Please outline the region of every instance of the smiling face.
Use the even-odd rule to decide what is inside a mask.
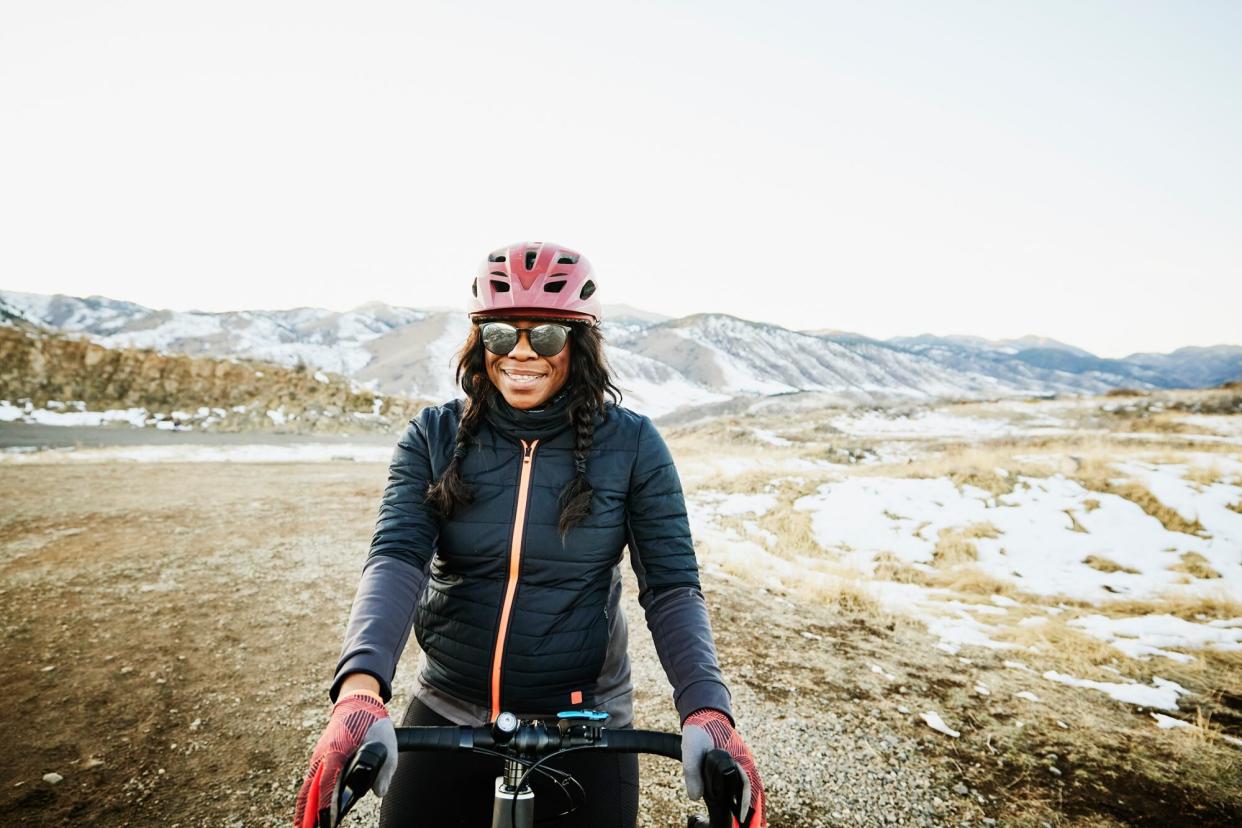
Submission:
[[[571,341],[566,341],[565,347],[557,354],[550,357],[539,356],[530,346],[528,334],[523,333],[509,354],[501,356],[484,349],[486,371],[490,380],[512,407],[519,409],[529,409],[539,407],[563,387],[569,376]],[[549,320],[516,319],[504,321],[520,329],[528,329]]]

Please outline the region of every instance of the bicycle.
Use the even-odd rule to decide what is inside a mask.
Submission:
[[[534,772],[544,773],[558,782],[564,790],[573,777],[565,772],[544,767],[545,761],[571,751],[592,750],[608,752],[643,753],[681,760],[681,738],[679,734],[629,729],[608,729],[603,726],[608,714],[594,711],[560,712],[555,726],[540,720],[519,720],[513,713],[503,712],[490,726],[457,726],[396,727],[398,751],[470,751],[504,758],[504,773],[495,781],[492,828],[534,828],[534,792],[526,782]],[[688,817],[687,828],[734,828],[741,825],[741,771],[726,751],[713,749],[704,759],[704,800],[710,816],[695,815]],[[389,758],[385,747],[377,742],[362,745],[341,777],[338,789],[338,825],[357,801],[369,791],[379,769]]]

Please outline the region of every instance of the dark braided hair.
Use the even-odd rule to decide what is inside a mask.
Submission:
[[[568,416],[575,431],[574,461],[575,474],[560,495],[559,531],[563,535],[590,514],[593,490],[586,476],[587,461],[594,437],[594,416],[604,414],[606,396],[615,405],[621,401],[621,392],[612,380],[603,350],[603,338],[597,326],[573,322],[570,326],[570,364],[566,384],[570,397]],[[458,506],[472,503],[474,493],[461,477],[461,463],[488,412],[501,395],[487,376],[485,355],[479,326],[475,324],[457,356],[457,379],[466,397],[452,460],[439,480],[428,487],[427,500],[444,517],[450,516]]]

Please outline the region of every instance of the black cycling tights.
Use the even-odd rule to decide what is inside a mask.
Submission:
[[[476,754],[451,754],[431,752],[401,752],[397,770],[382,804],[380,828],[437,828],[441,826],[464,826],[468,828],[487,828],[491,823],[495,779],[502,774],[502,759]],[[638,757],[633,754],[605,754],[582,751],[551,759],[544,765],[572,773],[587,793],[585,804],[577,787],[570,785],[578,808],[569,815],[556,819],[548,819],[568,809],[570,803],[560,787],[537,772],[531,776],[536,803],[536,823],[547,828],[635,828],[637,817],[639,789]],[[453,725],[415,698],[410,704],[402,722],[404,726]]]

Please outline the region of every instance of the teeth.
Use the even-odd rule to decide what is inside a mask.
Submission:
[[[516,374],[509,372],[504,372],[510,381],[516,384],[532,384],[543,378],[543,374]]]

